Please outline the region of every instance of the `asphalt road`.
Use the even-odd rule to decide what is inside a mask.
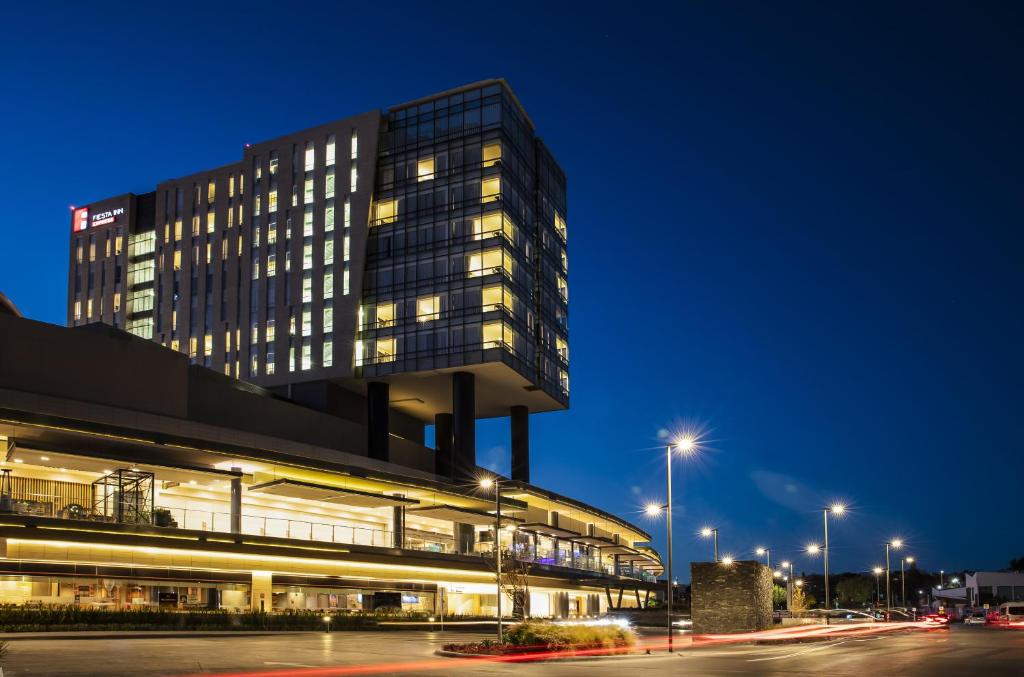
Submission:
[[[525,675],[532,677],[610,675],[760,675],[862,676],[882,673],[893,676],[976,674],[987,677],[1024,674],[1024,631],[958,626],[953,629],[811,643],[764,646],[723,646],[694,649],[684,647],[674,655],[663,653],[582,661],[515,664],[471,661],[433,656],[433,651],[443,643],[471,636],[452,633],[372,632],[204,638],[47,640],[12,640],[4,666],[4,677],[31,675],[65,676],[180,675],[262,673],[276,677],[319,677],[355,675],[403,675],[411,677],[449,675]]]

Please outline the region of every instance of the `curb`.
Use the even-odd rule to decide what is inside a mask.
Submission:
[[[0,641],[43,641],[68,640],[144,639],[239,637],[308,634],[323,634],[322,632],[308,631],[244,631],[153,631],[145,635],[146,631],[130,632],[113,632],[101,634],[86,634],[86,632],[69,632],[8,633],[0,633]]]
[[[451,658],[483,660],[492,660],[496,662],[534,663],[557,662],[585,662],[621,658],[628,658],[646,655],[646,653],[632,650],[624,654],[619,654],[584,656],[577,656],[568,651],[565,656],[555,656],[547,655],[537,658],[528,658],[529,654],[521,654],[512,656],[491,654],[470,654],[439,649],[434,651],[434,655]],[[504,661],[500,659],[516,659]]]

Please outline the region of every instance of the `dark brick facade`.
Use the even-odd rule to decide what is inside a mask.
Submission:
[[[756,561],[737,561],[727,565],[720,562],[691,562],[691,609],[694,634],[746,632],[770,628],[772,624],[772,576],[769,568]]]

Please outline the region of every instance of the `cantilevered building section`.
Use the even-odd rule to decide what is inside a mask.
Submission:
[[[422,445],[425,425],[435,424],[434,471],[443,478],[465,480],[475,474],[475,419],[504,416],[512,418],[512,479],[529,481],[528,413],[564,409],[569,404],[567,307],[566,178],[515,96],[502,80],[491,80],[245,147],[240,162],[162,183],[151,194],[122,196],[73,208],[67,324],[108,323],[181,352],[198,364],[266,388],[292,401],[365,426],[364,454],[377,460],[392,461],[395,438]]]

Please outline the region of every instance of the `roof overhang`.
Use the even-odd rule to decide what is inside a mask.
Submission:
[[[581,535],[577,532],[541,523],[527,523],[519,526],[520,530],[558,538],[576,541],[580,540]]]
[[[495,521],[495,515],[487,512],[444,505],[410,508],[406,514],[447,521],[470,524],[477,526],[492,526]],[[503,524],[516,524],[522,520],[503,515],[501,519]]]
[[[325,502],[340,505],[367,508],[405,506],[418,504],[417,500],[396,496],[360,491],[338,487],[287,479],[279,479],[250,486],[247,491],[250,492]]]

